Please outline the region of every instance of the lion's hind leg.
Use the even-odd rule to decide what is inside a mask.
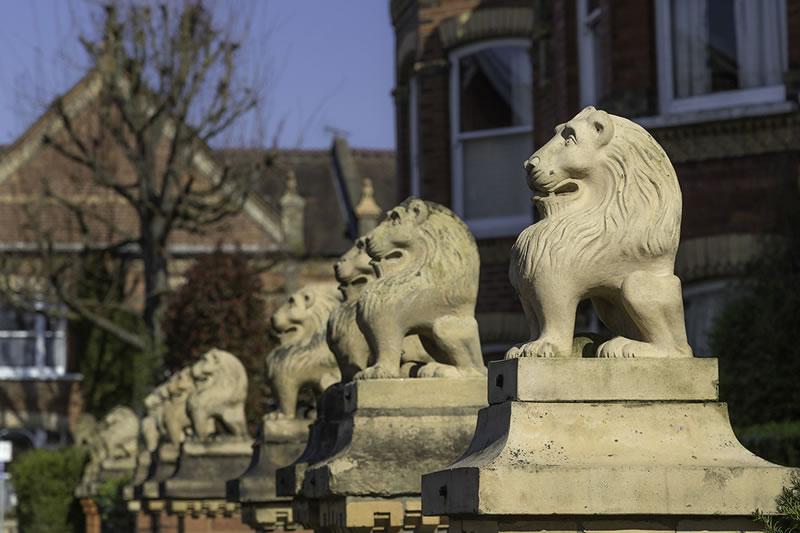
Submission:
[[[692,352],[686,338],[680,282],[675,275],[665,276],[638,271],[631,274],[622,282],[621,299],[624,309],[641,334],[641,339],[632,339],[617,336],[599,347],[598,357],[692,357]]]
[[[430,337],[445,360],[436,362],[452,365],[457,370],[459,375],[466,376],[485,375],[486,371],[483,360],[480,344],[477,321],[470,315],[447,315],[436,318],[431,329]],[[431,369],[435,377],[442,377],[449,373],[449,369],[444,370],[432,365]],[[424,367],[420,372],[420,376],[423,376]]]

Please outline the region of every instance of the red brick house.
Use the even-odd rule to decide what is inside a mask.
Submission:
[[[681,245],[676,268],[684,284],[687,330],[696,354],[707,355],[711,323],[731,282],[771,229],[778,202],[797,184],[800,164],[800,3],[796,0],[737,1],[723,0],[390,0],[389,5],[396,37],[396,82],[397,164],[401,190],[448,205],[464,218],[478,238],[483,262],[478,314],[484,344],[497,351],[526,337],[521,311],[507,279],[508,252],[518,232],[534,218],[521,162],[552,135],[552,126],[565,121],[588,104],[638,121],[658,139],[675,165],[685,201]],[[584,313],[582,327],[596,327],[590,313]]]
[[[344,138],[335,138],[330,150],[207,150],[195,159],[200,172],[211,174],[221,162],[259,163],[268,157],[277,162],[272,168],[262,167],[255,186],[241,212],[208,228],[202,235],[176,231],[168,247],[173,260],[170,274],[172,287],[182,282],[181,272],[198,257],[220,248],[248,254],[255,260],[267,260],[275,266],[263,274],[265,285],[276,300],[284,293],[312,280],[333,280],[332,264],[350,245],[358,233],[359,222],[356,207],[361,198],[363,178],[372,178],[377,202],[385,209],[398,202],[393,151],[351,150]],[[47,312],[47,302],[30,302],[35,312],[0,305],[0,438],[13,440],[17,449],[68,442],[70,427],[81,411],[80,375],[76,373],[80,356],[71,344],[68,321],[51,318]],[[5,260],[37,262],[36,235],[29,230],[30,205],[41,200],[45,186],[59,191],[64,198],[91,205],[98,218],[113,219],[120,228],[135,228],[136,218],[125,203],[81,179],[81,171],[43,141],[44,135],[57,136],[63,125],[55,111],[49,109],[11,145],[0,148],[0,252]],[[99,78],[93,70],[62,96],[73,123],[85,126],[98,118],[93,102],[99,91]],[[56,251],[67,256],[81,250],[73,220],[56,204],[41,209],[42,227],[54,237]],[[287,176],[290,171],[296,176],[294,189],[287,190]],[[100,240],[106,238],[100,225],[92,229]],[[118,172],[126,172],[121,163]]]

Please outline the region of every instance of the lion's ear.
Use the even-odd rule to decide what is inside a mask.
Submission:
[[[309,308],[313,306],[315,299],[315,295],[313,292],[309,291],[305,291],[303,294],[304,303],[306,308]]]
[[[601,110],[596,110],[590,115],[589,120],[592,126],[595,130],[598,136],[598,145],[603,146],[609,143],[614,134],[614,124],[609,114]]]
[[[408,207],[409,212],[413,214],[415,223],[420,224],[427,219],[429,214],[429,210],[427,204],[422,200],[416,198],[409,202]]]

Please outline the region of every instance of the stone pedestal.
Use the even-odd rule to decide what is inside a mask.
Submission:
[[[459,457],[467,447],[475,428],[477,411],[486,404],[485,379],[418,379],[361,380],[331,390],[339,399],[329,398],[332,406],[341,405],[342,415],[334,435],[321,430],[318,451],[325,452],[306,467],[300,496],[307,504],[308,515],[303,524],[317,531],[359,531],[412,529],[433,531],[447,526],[438,519],[421,517],[420,478],[423,473],[441,468]]]
[[[422,476],[423,514],[449,517],[453,531],[556,531],[560,532],[609,531],[758,531],[750,516],[757,509],[774,513],[776,497],[788,479],[791,469],[769,463],[744,449],[732,432],[725,404],[718,402],[718,378],[716,358],[651,359],[523,358],[489,364],[489,407],[481,410],[477,428],[467,453],[450,467]]]
[[[182,516],[187,515],[212,517],[217,516],[231,516],[238,513],[238,504],[226,501],[226,481],[242,473],[247,467],[250,461],[252,446],[252,440],[220,438],[209,442],[187,441],[183,443],[175,474],[160,483],[160,495],[167,503],[168,512]]]
[[[263,420],[261,431],[254,444],[250,467],[238,478],[227,482],[227,500],[240,503],[242,520],[257,531],[290,530],[298,528],[293,520],[291,496],[278,496],[276,490],[276,472],[279,467],[288,465],[300,456],[308,441],[310,420],[280,419],[280,420]]]
[[[150,463],[147,476],[140,484],[134,486],[133,497],[139,500],[156,500],[160,499],[160,486],[161,482],[173,475],[176,469],[179,449],[170,443],[163,443],[158,449]]]
[[[136,466],[131,483],[123,487],[123,498],[126,503],[128,511],[135,515],[142,511],[141,501],[136,497],[136,486],[142,483],[147,478],[150,469],[151,453],[146,451],[139,453],[136,464]]]

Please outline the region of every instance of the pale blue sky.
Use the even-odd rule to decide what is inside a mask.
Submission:
[[[253,139],[256,128],[260,142],[267,145],[276,134],[282,147],[328,147],[331,136],[324,129],[330,126],[346,132],[351,146],[393,149],[395,143],[393,104],[390,94],[394,83],[393,38],[387,0],[214,0],[215,9],[226,10],[233,6],[236,13],[251,23],[249,40],[243,44],[249,68],[268,79],[266,117],[257,122],[267,126],[248,128],[247,139]],[[93,0],[0,0],[0,144],[10,143],[34,120],[53,96],[66,90],[85,72],[87,62],[76,37],[91,28],[93,13],[100,2]]]

